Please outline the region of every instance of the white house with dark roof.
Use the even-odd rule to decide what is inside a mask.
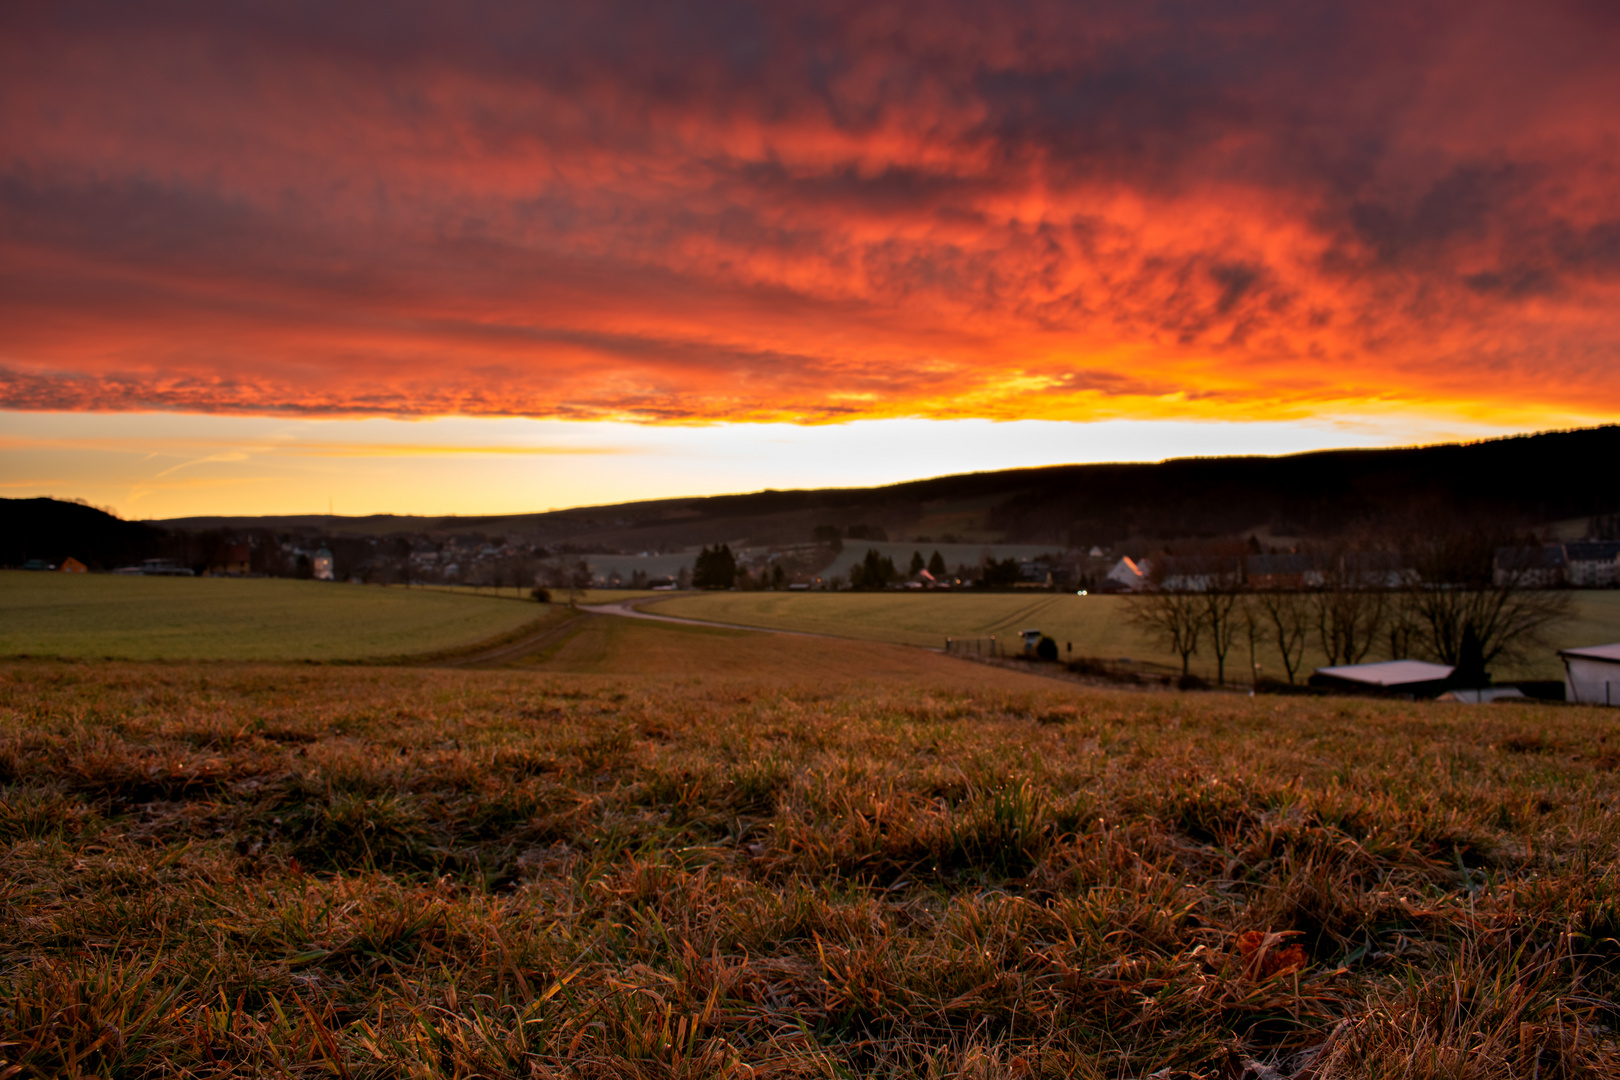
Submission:
[[[1129,557],[1122,557],[1106,575],[1105,581],[1113,583],[1115,587],[1133,591],[1144,589],[1148,583],[1145,562],[1142,566]]]
[[[1620,541],[1578,541],[1563,544],[1567,564],[1566,575],[1570,585],[1590,587],[1603,587],[1615,585],[1620,579]]]
[[[1620,643],[1559,650],[1559,655],[1566,667],[1565,700],[1572,703],[1620,706]]]

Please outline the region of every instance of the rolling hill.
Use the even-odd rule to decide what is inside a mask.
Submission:
[[[785,543],[804,541],[818,524],[869,524],[897,539],[959,537],[962,541],[1106,546],[1133,536],[1174,537],[1230,535],[1259,530],[1275,535],[1320,537],[1412,515],[1482,518],[1515,529],[1620,511],[1620,425],[1458,444],[1393,449],[1325,451],[1278,457],[1187,458],[1154,463],[1068,465],[948,476],[872,488],[790,490],[695,498],[674,498],[533,514],[474,517],[340,517],[188,518],[157,522],[170,529],[263,527],[353,535],[498,533],[545,543],[623,550],[668,550],[722,540]]]
[[[1149,463],[1067,465],[947,476],[872,488],[769,490],[746,494],[654,500],[532,514],[458,517],[368,516],[193,517],[151,522],[125,522],[90,507],[47,499],[0,500],[1,564],[83,550],[94,564],[107,568],[159,550],[163,540],[215,530],[264,529],[287,533],[359,538],[411,535],[438,537],[478,534],[588,551],[671,551],[714,542],[785,544],[806,542],[818,525],[866,526],[898,541],[1108,546],[1130,539],[1229,536],[1255,532],[1278,537],[1330,537],[1357,528],[1413,519],[1486,521],[1497,529],[1528,530],[1570,520],[1583,531],[1587,519],[1620,513],[1620,425],[1469,443],[1393,449],[1327,451],[1277,457],[1188,458]]]

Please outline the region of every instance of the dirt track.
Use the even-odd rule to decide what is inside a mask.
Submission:
[[[433,666],[458,668],[500,666],[539,651],[555,641],[577,630],[580,619],[589,616],[575,615],[559,623],[544,627],[532,634],[517,640],[505,643],[487,650],[443,661]]]
[[[718,622],[655,614],[637,609],[634,604],[651,602],[643,598],[602,605],[582,606],[579,610],[593,614],[607,615],[702,627],[718,628],[804,637],[825,638],[835,640],[852,640],[832,635],[801,631],[794,631],[750,625]]]

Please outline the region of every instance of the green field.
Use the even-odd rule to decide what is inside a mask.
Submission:
[[[908,648],[559,613],[569,637],[509,670],[211,663],[0,661],[0,1077],[557,1078],[671,1080],[780,1078],[1230,1080],[1239,1077],[1591,1078],[1620,1075],[1620,816],[1620,711],[1133,692],[1076,686]]]
[[[1037,628],[1079,656],[1146,661],[1179,668],[1179,659],[1161,649],[1125,619],[1125,600],[1117,596],[1079,596],[1069,593],[841,593],[720,592],[682,595],[645,607],[651,612],[696,619],[811,632],[858,639],[940,648],[946,637],[997,637],[1012,647],[1021,628]],[[1563,670],[1553,651],[1558,648],[1620,641],[1620,590],[1574,592],[1575,616],[1551,634],[1550,648],[1523,665],[1500,665],[1496,678],[1561,678]],[[1273,650],[1261,645],[1256,656],[1262,674],[1281,678],[1284,671]],[[1248,660],[1245,645],[1228,657],[1228,678],[1239,678]],[[1214,660],[1206,653],[1194,658],[1193,669],[1209,677],[1214,674]],[[1325,662],[1319,647],[1306,650],[1307,669]]]
[[[356,660],[454,649],[510,633],[544,616],[546,608],[534,603],[469,594],[279,579],[182,578],[13,572],[0,572],[0,655],[149,660]]]

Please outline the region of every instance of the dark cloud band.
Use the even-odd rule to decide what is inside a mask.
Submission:
[[[1174,402],[1259,411],[1337,395],[1610,412],[1620,407],[1612,362],[1620,344],[1619,17],[1606,4],[1266,3],[797,4],[12,4],[0,23],[0,407],[633,416],[655,421],[737,417],[821,420],[860,415],[1075,415],[1103,407],[1152,413]]]

